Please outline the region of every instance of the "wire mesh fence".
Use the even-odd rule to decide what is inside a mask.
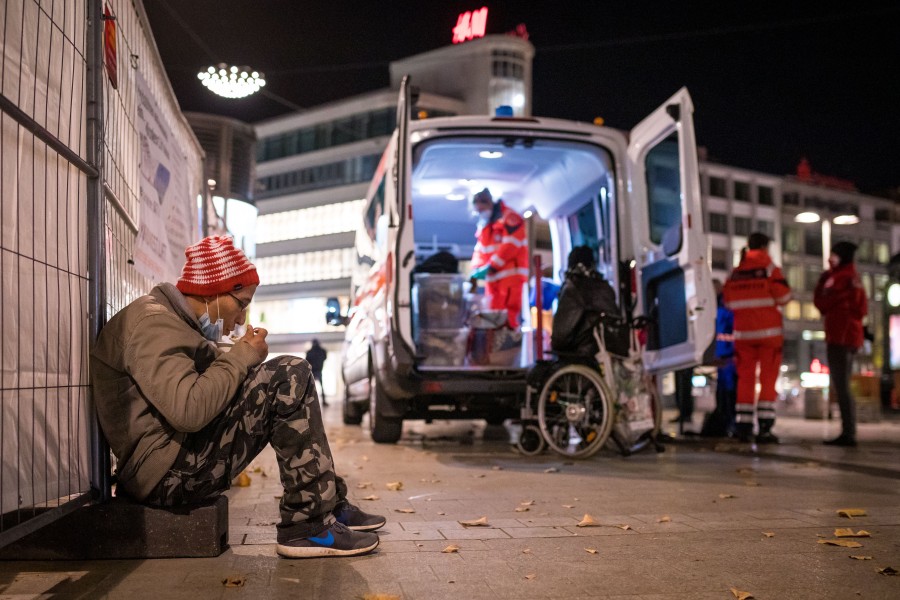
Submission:
[[[61,2],[46,6],[30,1],[10,2],[0,7],[0,44],[3,48],[3,62],[0,74],[4,109],[0,116],[0,188],[3,194],[0,215],[0,246],[2,250],[2,310],[0,316],[3,344],[0,362],[2,373],[2,415],[0,419],[0,509],[3,532],[51,507],[59,506],[88,490],[89,476],[88,307],[87,286],[89,270],[87,246],[86,193],[89,168],[64,156],[59,146],[45,141],[47,133],[77,157],[85,157],[85,7],[83,2]]]
[[[0,285],[2,289],[0,368],[0,547],[86,501],[104,496],[109,485],[108,452],[99,440],[90,391],[88,358],[92,340],[107,318],[149,289],[161,274],[135,268],[135,247],[141,230],[142,158],[141,105],[151,103],[155,118],[163,122],[186,180],[176,202],[181,204],[177,223],[162,225],[179,229],[178,241],[196,238],[196,201],[200,188],[202,153],[171,92],[141,3],[124,0],[28,0],[8,0],[0,5],[0,45],[4,54],[0,70]],[[118,53],[116,85],[102,73],[112,43]],[[107,20],[116,23],[111,39],[102,37]],[[110,19],[98,18],[105,7]],[[169,249],[172,256],[184,248]]]

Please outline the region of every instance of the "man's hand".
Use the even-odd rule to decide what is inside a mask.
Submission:
[[[246,334],[238,342],[245,342],[251,345],[257,353],[261,361],[267,357],[268,353],[268,345],[265,340],[268,332],[263,328],[255,328],[251,325],[248,324]]]
[[[488,273],[490,268],[490,265],[483,265],[473,270],[470,277],[475,280],[484,279]]]

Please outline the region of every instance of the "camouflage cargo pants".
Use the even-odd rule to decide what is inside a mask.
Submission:
[[[325,434],[314,380],[307,361],[291,356],[281,356],[263,363],[250,372],[241,389],[228,407],[202,430],[188,434],[173,466],[145,500],[149,505],[172,506],[199,502],[219,495],[230,487],[231,481],[270,443],[275,451],[284,492],[280,502],[281,521],[278,526],[278,540],[314,535],[335,520],[332,514],[337,504],[345,500],[347,489],[343,480],[335,474],[331,452]]]

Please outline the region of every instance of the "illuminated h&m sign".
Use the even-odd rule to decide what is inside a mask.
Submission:
[[[474,11],[469,11],[459,14],[457,24],[452,30],[453,35],[452,40],[454,44],[468,41],[485,35],[488,10],[487,6]]]

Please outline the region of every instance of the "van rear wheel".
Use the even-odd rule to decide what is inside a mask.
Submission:
[[[345,394],[343,405],[342,419],[345,425],[360,425],[365,411],[365,404],[352,400],[349,396],[349,394]]]
[[[388,401],[374,373],[372,373],[369,380],[370,398],[369,421],[372,440],[377,443],[392,444],[397,442],[401,438],[403,417],[388,416],[383,413]]]

